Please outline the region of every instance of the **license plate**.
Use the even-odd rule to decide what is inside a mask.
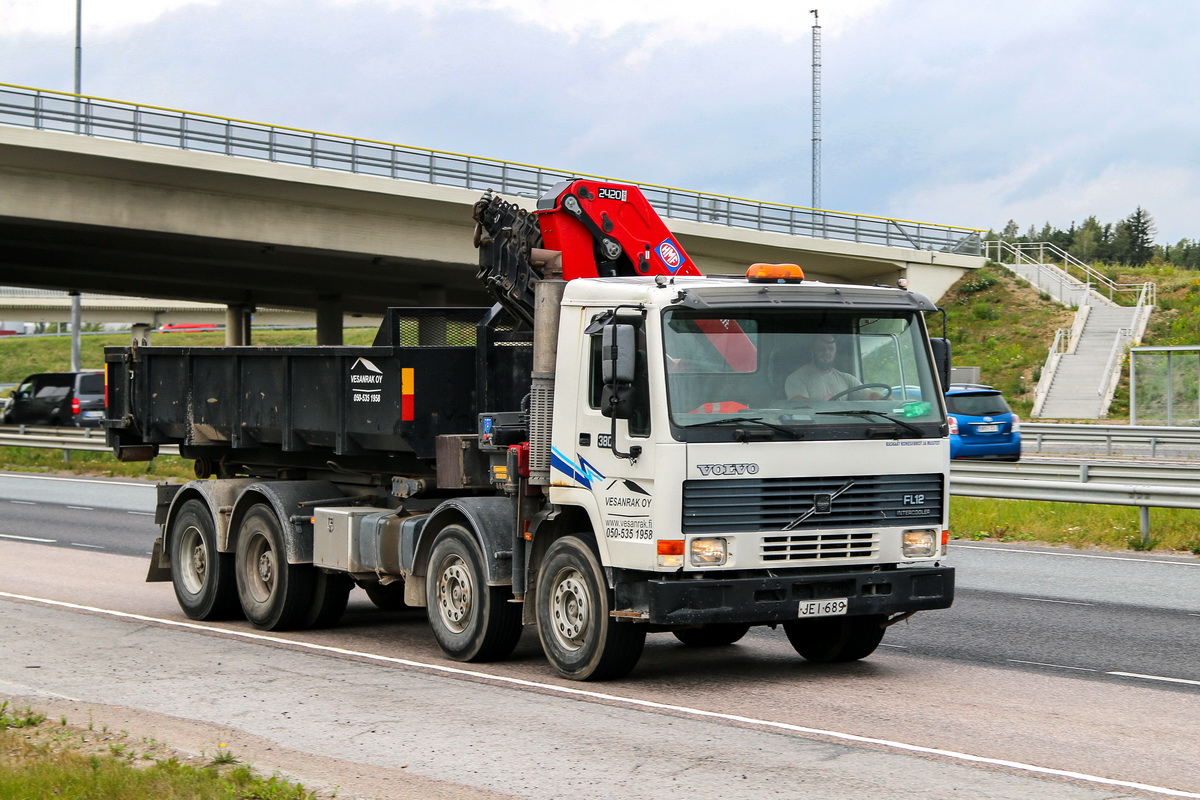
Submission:
[[[997,433],[999,430],[999,424],[984,424],[976,426],[976,431],[979,433]]]
[[[798,617],[802,618],[823,616],[846,615],[848,607],[848,602],[845,598],[800,602]]]

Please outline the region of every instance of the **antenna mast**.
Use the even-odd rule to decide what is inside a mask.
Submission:
[[[811,12],[814,16],[814,24],[812,28],[812,191],[811,207],[815,209],[820,208],[821,184],[821,31],[818,10],[814,8]]]

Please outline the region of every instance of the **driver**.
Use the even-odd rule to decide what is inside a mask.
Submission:
[[[808,402],[816,400],[828,400],[838,394],[861,385],[861,381],[851,374],[838,370],[834,365],[837,353],[837,339],[831,334],[822,333],[814,335],[811,345],[812,360],[793,372],[787,377],[784,387],[786,395],[791,402]],[[849,393],[839,399],[861,399],[876,400],[883,399],[884,395],[865,389],[851,394],[859,396],[854,398]]]

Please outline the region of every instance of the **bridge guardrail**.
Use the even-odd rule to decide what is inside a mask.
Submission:
[[[0,124],[55,131],[334,170],[538,198],[558,182],[578,178],[629,181],[447,152],[145,105],[0,83]],[[800,207],[647,184],[637,184],[657,211],[666,217],[764,231],[923,250],[981,255],[983,230]]]
[[[1149,539],[1149,507],[1200,509],[1200,464],[1137,462],[1096,464],[1062,461],[989,462],[955,461],[951,463],[949,494],[955,496],[1132,506],[1139,508],[1142,541]],[[0,426],[0,446],[18,446],[95,451],[108,451],[102,429],[37,428],[22,426]],[[1128,433],[1131,439],[1149,435],[1143,431],[1131,431],[1130,426],[1046,425],[1040,427],[1068,430],[1045,433],[1084,438],[1079,428],[1125,428],[1111,432],[1104,431],[1092,438]],[[1177,438],[1200,444],[1199,429],[1194,436],[1181,432]],[[178,456],[178,446],[161,446],[160,454]]]
[[[55,449],[70,451],[111,452],[111,448],[106,444],[104,428],[66,428],[14,425],[0,425],[0,447],[27,447]],[[164,445],[159,447],[161,455],[179,455],[178,447],[174,445]]]
[[[1161,449],[1167,446],[1176,446],[1175,456],[1200,458],[1200,427],[1110,425],[1083,423],[1031,423],[1023,422],[1021,426],[1023,448],[1027,451],[1044,452],[1043,447],[1050,444],[1077,444],[1090,445],[1082,452],[1094,452],[1098,446],[1103,446],[1103,454],[1107,456],[1122,455],[1117,452],[1119,446],[1139,445],[1146,449],[1150,458],[1159,458]],[[1057,453],[1070,452],[1058,449]]]

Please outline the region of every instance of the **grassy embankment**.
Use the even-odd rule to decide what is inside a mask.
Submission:
[[[30,708],[14,709],[4,701],[0,705],[0,796],[8,800],[41,800],[52,797],[87,798],[91,800],[313,800],[318,796],[298,784],[291,783],[278,776],[263,778],[220,743],[216,743],[212,754],[191,755],[177,752],[150,738],[137,739],[124,731],[97,730],[94,725],[71,724],[65,717],[53,722]]]
[[[1034,391],[1054,330],[1071,325],[1072,312],[1057,306],[1002,268],[988,267],[965,276],[943,297],[955,363],[980,366],[983,380],[1001,389],[1019,414],[1027,420]],[[950,501],[953,538],[1042,542],[1080,547],[1141,548],[1137,508],[996,500],[955,497]],[[50,471],[68,470],[98,475],[140,477],[159,480],[192,478],[191,463],[165,456],[146,463],[121,464],[106,453],[72,452],[66,464],[63,451],[0,447],[0,469]],[[1160,308],[1153,317],[1145,344],[1177,344],[1195,337],[1190,333],[1200,329],[1200,275],[1189,271],[1161,268],[1113,274],[1120,282],[1158,281]],[[65,369],[70,357],[67,337],[0,340],[0,383],[14,383],[33,372]],[[1169,509],[1152,510],[1152,547],[1200,553],[1200,512]],[[82,362],[88,367],[103,365],[103,346],[125,344],[125,334],[83,337]],[[274,345],[314,344],[313,331],[255,331],[254,343]],[[155,336],[155,345],[222,345],[222,333],[174,333]],[[1128,387],[1123,382],[1113,406],[1113,419],[1128,413]],[[347,331],[347,344],[365,344],[373,340],[374,330]]]
[[[955,364],[981,366],[982,380],[1002,390],[1016,412],[1028,422],[1038,379],[1056,329],[1071,326],[1074,312],[1060,307],[1002,267],[990,266],[964,276],[943,298]],[[955,538],[1042,542],[1080,547],[1142,549],[1137,509],[1133,507],[997,500],[955,497],[951,503],[952,534]],[[1200,272],[1165,266],[1111,270],[1107,277],[1118,283],[1158,283],[1158,304],[1142,344],[1160,346],[1196,343],[1200,324]],[[1200,511],[1177,509],[1151,509],[1151,547],[1200,554]],[[1129,420],[1128,371],[1127,367],[1110,410],[1109,421],[1118,423]]]

